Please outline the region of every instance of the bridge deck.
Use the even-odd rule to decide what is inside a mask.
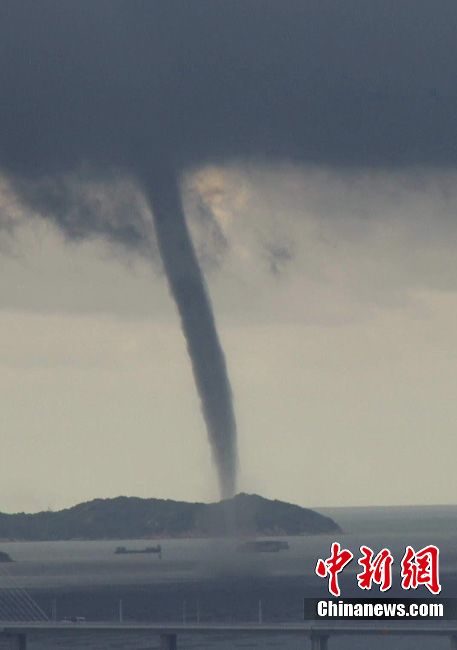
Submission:
[[[230,624],[220,623],[186,624],[172,623],[110,622],[35,622],[31,623],[13,622],[0,622],[0,631],[13,633],[52,632],[120,632],[143,632],[176,634],[211,633],[248,633],[299,634],[312,635],[313,633],[335,635],[366,635],[377,634],[457,636],[457,622],[451,621],[405,623],[398,621],[389,622],[385,620],[381,622],[365,621],[360,621],[356,625],[352,622],[331,622],[275,623],[238,623]]]

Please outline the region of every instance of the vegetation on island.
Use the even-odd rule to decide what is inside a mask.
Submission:
[[[152,498],[120,497],[109,499],[97,499],[55,512],[48,511],[31,514],[22,513],[12,514],[0,513],[0,538],[12,540],[40,540],[166,538],[202,537],[243,534],[262,536],[307,535],[339,532],[340,528],[333,520],[312,510],[284,502],[242,493],[228,500],[210,504],[184,502]]]

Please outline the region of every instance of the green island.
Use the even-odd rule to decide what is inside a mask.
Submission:
[[[21,513],[11,514],[0,513],[0,540],[67,540],[74,539],[89,540],[112,539],[197,538],[228,535],[277,536],[326,534],[341,532],[340,528],[330,517],[324,516],[313,510],[278,500],[270,500],[259,496],[241,493],[230,499],[214,503],[193,503],[164,499],[129,497],[122,496],[109,499],[96,499],[55,512],[45,511],[32,514]]]

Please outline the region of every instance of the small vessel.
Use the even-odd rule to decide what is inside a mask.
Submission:
[[[162,549],[160,544],[159,544],[155,546],[149,546],[142,549],[130,549],[124,546],[118,546],[113,553],[118,554],[158,554],[161,560]]]
[[[290,549],[288,541],[266,540],[257,540],[253,541],[248,541],[243,543],[238,546],[236,550],[240,552],[278,552],[281,550],[286,550]]]

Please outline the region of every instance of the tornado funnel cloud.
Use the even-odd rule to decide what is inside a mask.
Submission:
[[[235,494],[237,469],[236,428],[231,389],[224,355],[218,336],[210,300],[185,219],[178,179],[174,171],[157,168],[145,184],[145,191],[152,209],[158,244],[170,289],[178,309],[196,384],[200,398],[213,456],[217,468],[221,498],[229,498]]]

